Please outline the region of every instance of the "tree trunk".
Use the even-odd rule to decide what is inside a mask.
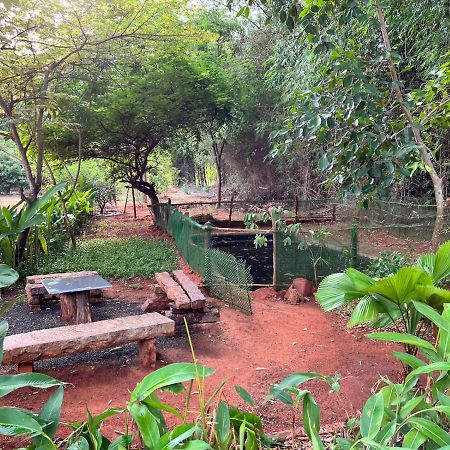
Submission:
[[[123,180],[130,183],[131,187],[136,189],[140,192],[146,195],[150,198],[152,210],[154,217],[154,221],[155,225],[159,225],[160,215],[160,204],[158,196],[156,190],[155,185],[151,183],[139,180]]]
[[[218,185],[217,196],[218,208],[222,207],[221,206],[222,198],[222,175],[221,164],[218,164],[217,171],[218,169]]]
[[[436,206],[436,218],[431,242],[433,250],[436,251],[440,244],[440,239],[444,223],[445,203],[443,189],[443,180],[439,175],[434,166],[430,152],[422,137],[421,133],[417,127],[413,116],[410,110],[404,103],[404,96],[400,86],[397,70],[393,60],[389,56],[388,63],[390,72],[393,83],[393,89],[399,104],[405,116],[407,121],[411,127],[416,143],[420,150],[422,158],[433,184]],[[384,45],[388,55],[392,51],[383,9],[382,8],[380,0],[376,0],[377,13]]]

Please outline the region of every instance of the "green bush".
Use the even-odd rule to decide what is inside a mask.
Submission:
[[[4,154],[0,152],[0,193],[5,194],[9,194],[10,190],[14,188],[18,189],[27,187],[27,181],[23,170],[19,163],[15,160]]]
[[[173,270],[177,268],[177,256],[174,246],[163,240],[150,241],[139,238],[110,238],[87,240],[79,244],[76,249],[50,255],[44,259],[38,268],[38,272],[43,274],[50,273],[67,272],[89,270],[94,270],[106,278],[130,278],[139,276],[152,277],[156,272]]]
[[[380,253],[379,257],[371,261],[368,267],[366,272],[370,277],[375,278],[382,278],[398,272],[401,268],[412,264],[412,260],[405,255],[397,251],[387,251]]]

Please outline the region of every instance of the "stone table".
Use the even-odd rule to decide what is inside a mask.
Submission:
[[[92,314],[89,296],[91,290],[103,289],[113,287],[110,283],[98,275],[85,275],[83,276],[68,278],[53,278],[41,280],[43,285],[50,295],[60,295],[61,313],[62,320],[71,325],[83,323],[92,322]]]

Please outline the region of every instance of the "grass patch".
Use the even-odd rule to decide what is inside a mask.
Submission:
[[[108,238],[106,239],[93,239],[80,242],[75,250],[69,250],[47,256],[40,264],[37,272],[40,274],[89,270],[96,271],[102,276],[108,279],[128,278],[137,277],[152,277],[156,272],[171,271],[177,268],[177,255],[174,246],[163,240],[157,240],[151,241],[139,238]]]

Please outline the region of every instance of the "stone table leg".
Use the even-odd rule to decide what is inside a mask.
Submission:
[[[69,324],[76,324],[77,316],[76,293],[65,293],[60,295],[60,299],[61,315],[63,321]]]
[[[139,341],[139,358],[142,366],[146,368],[154,369],[155,368],[157,356],[156,355],[156,339],[148,339],[150,340]]]
[[[91,307],[90,303],[89,292],[85,291],[86,292],[76,292],[76,324],[91,322],[93,321]]]

